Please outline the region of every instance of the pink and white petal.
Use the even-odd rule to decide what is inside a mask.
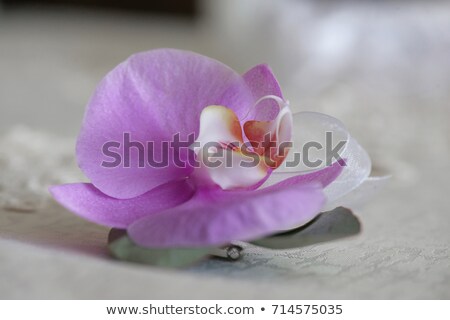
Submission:
[[[244,191],[227,191],[208,189],[198,190],[191,200],[178,207],[150,216],[145,217],[133,223],[128,229],[128,235],[136,244],[146,247],[191,247],[215,245],[223,245],[235,240],[249,241],[272,234],[278,231],[308,222],[318,214],[325,200],[320,186],[313,184],[308,185],[294,185],[277,188],[269,188],[252,192]]]
[[[256,102],[263,97],[271,95],[283,98],[280,86],[269,66],[265,64],[260,64],[247,71],[243,76],[243,78],[249,87],[253,94],[254,101]],[[270,121],[274,119],[279,112],[279,108],[277,103],[271,99],[267,99],[258,103],[254,108],[254,111],[248,120]]]
[[[110,72],[100,83],[88,104],[83,124],[77,143],[77,158],[80,167],[93,184],[104,193],[115,198],[133,198],[169,181],[180,179],[190,174],[193,168],[174,165],[173,159],[161,146],[162,141],[172,141],[172,136],[178,133],[184,142],[190,134],[194,134],[193,141],[198,133],[200,112],[208,105],[224,105],[231,109],[241,118],[248,113],[248,108],[254,103],[252,94],[241,76],[225,65],[215,60],[190,52],[171,49],[159,49],[133,55]],[[129,133],[132,140],[142,143],[146,156],[150,148],[146,142],[154,142],[154,154],[157,161],[164,157],[169,158],[169,165],[157,170],[144,160],[143,168],[139,167],[138,153],[134,147],[131,153],[129,169],[123,166],[124,147],[113,150],[122,157],[122,163],[112,168],[105,168],[101,162],[110,160],[101,151],[106,142],[123,142],[124,133]],[[180,160],[184,162],[192,155],[187,151],[181,153]]]
[[[53,186],[49,189],[54,199],[66,208],[79,216],[95,223],[110,227],[121,228],[125,228],[133,222],[145,216],[154,214],[163,210],[170,209],[187,201],[194,195],[194,188],[185,180],[172,182],[160,186],[140,196],[130,199],[116,199],[106,195],[89,183],[78,183]]]

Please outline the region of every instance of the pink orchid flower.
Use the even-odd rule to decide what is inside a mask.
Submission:
[[[53,196],[62,205],[87,220],[110,227],[126,229],[131,240],[140,246],[161,248],[223,245],[235,240],[253,240],[307,223],[325,209],[343,205],[339,201],[362,184],[371,187],[372,181],[368,178],[371,166],[370,159],[365,152],[348,133],[340,122],[329,116],[311,112],[303,112],[293,115],[281,92],[280,86],[267,65],[258,65],[241,75],[218,61],[190,52],[171,49],[160,49],[133,55],[114,69],[101,81],[89,102],[77,143],[76,152],[79,166],[91,182],[60,185],[49,188]],[[346,165],[339,161],[311,172],[299,172],[299,168],[283,168],[288,152],[279,148],[282,143],[291,140],[295,143],[307,137],[322,140],[322,134],[328,130],[347,142],[341,155]],[[105,155],[102,151],[107,142],[122,141],[124,132],[158,157],[168,157],[169,165],[157,168],[138,159],[137,149],[129,153],[129,166],[104,167]],[[209,142],[216,142],[225,153],[233,155],[233,165],[214,167],[191,165],[188,160],[193,156],[197,159],[207,158],[202,147]],[[160,143],[172,140],[177,133],[184,142],[193,136],[198,147],[180,151],[177,155],[185,165],[181,166],[174,163],[174,155],[165,154]],[[234,164],[245,156],[241,147],[235,143],[250,142],[251,146],[247,152],[261,161],[255,166],[248,168]],[[268,149],[253,142],[260,142],[267,133],[273,138],[276,147]],[[126,156],[124,146],[118,146],[116,152],[122,157]],[[155,142],[150,151],[147,141]]]

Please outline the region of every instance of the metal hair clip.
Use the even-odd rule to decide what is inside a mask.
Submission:
[[[215,248],[211,250],[210,255],[214,256],[215,257],[221,258],[233,261],[239,260],[241,258],[243,249],[242,247],[235,245],[230,245],[220,248]]]

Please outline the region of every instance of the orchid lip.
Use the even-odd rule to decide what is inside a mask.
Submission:
[[[223,190],[251,187],[267,177],[273,169],[279,166],[284,159],[287,153],[279,151],[280,138],[283,142],[290,139],[292,127],[292,118],[290,109],[285,101],[279,97],[271,95],[267,95],[258,100],[255,105],[266,99],[275,100],[280,108],[276,117],[270,121],[259,121],[253,120],[245,122],[243,127],[242,122],[232,110],[224,106],[214,105],[208,106],[203,109],[200,116],[200,129],[197,139],[191,147],[201,162],[200,168],[196,168],[195,176],[200,184],[218,184]],[[263,144],[266,136],[270,136],[270,140],[275,139],[275,149],[272,145],[271,140],[267,147],[258,148],[253,145],[249,148],[244,144],[244,137],[250,140],[250,145],[255,141]],[[223,159],[225,154],[226,165],[222,166],[223,162],[213,167],[212,162],[217,163],[218,159]],[[255,159],[256,163],[252,165],[242,164],[246,160]],[[232,157],[231,164],[228,160],[228,155]]]

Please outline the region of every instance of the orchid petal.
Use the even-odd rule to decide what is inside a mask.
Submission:
[[[280,86],[269,66],[265,64],[260,64],[247,71],[243,76],[243,78],[253,94],[254,102],[265,96],[272,95],[283,98]],[[279,108],[276,102],[272,100],[264,100],[254,106],[254,114],[252,119],[262,121],[269,121],[274,119],[279,112]]]
[[[254,102],[252,94],[244,79],[232,69],[217,61],[194,53],[171,49],[160,49],[133,55],[114,69],[101,81],[88,105],[83,124],[77,143],[77,156],[79,165],[85,174],[98,189],[109,196],[123,199],[136,197],[162,184],[188,176],[192,171],[191,166],[176,166],[173,159],[176,155],[168,155],[160,144],[164,141],[173,141],[173,135],[180,133],[180,141],[187,141],[190,134],[197,135],[199,127],[199,117],[202,110],[209,105],[224,105],[231,109],[240,117],[248,114],[249,108]],[[122,164],[109,169],[101,165],[107,159],[101,150],[107,142],[122,142],[125,133],[129,133],[132,140],[143,144],[143,154],[147,155],[149,149],[147,142],[153,142],[155,161],[167,157],[169,165],[157,169],[153,166],[139,160],[137,148],[131,151],[129,167],[123,167],[124,151],[123,145],[114,150],[122,159]],[[185,163],[192,154],[187,150],[180,154],[181,161]]]
[[[276,186],[252,192],[244,191],[223,191],[219,189],[214,190],[206,188],[198,190],[191,200],[178,207],[150,216],[145,217],[132,224],[128,229],[128,234],[134,243],[146,247],[198,247],[210,245],[223,245],[234,240],[253,240],[309,221],[318,214],[324,202],[321,185],[313,184],[277,187]]]
[[[89,183],[78,183],[53,186],[50,189],[52,196],[62,205],[69,210],[86,219],[93,222],[111,227],[121,228],[125,228],[131,223],[144,216],[154,214],[160,211],[172,208],[188,200],[193,195],[194,190],[190,184],[185,180],[168,183],[158,187],[142,195],[132,199],[116,199],[106,195]]]

